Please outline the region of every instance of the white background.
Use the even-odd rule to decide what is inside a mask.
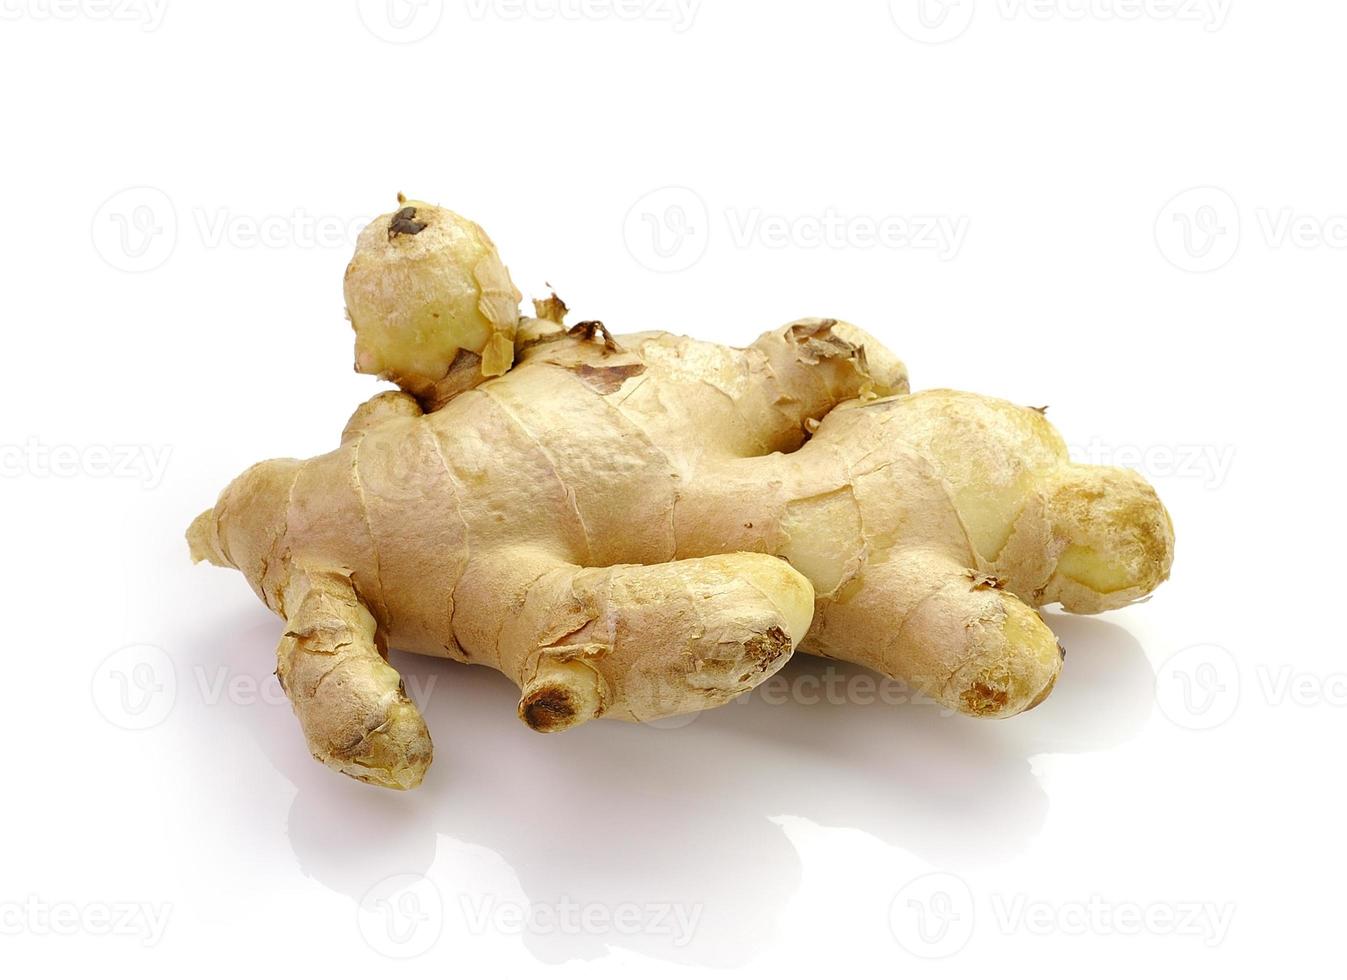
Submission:
[[[1003,972],[1012,962],[1041,976],[1133,977],[1139,969],[1295,974],[1338,957],[1344,909],[1341,759],[1347,680],[1343,664],[1340,385],[1347,223],[1342,4],[1237,0],[873,3],[439,0],[359,2],[1,0],[3,450],[6,784],[0,823],[0,963],[10,976],[75,969],[114,976],[349,975],[394,967],[434,977],[669,976],[724,967],[748,976]],[[1179,535],[1175,574],[1150,603],[1092,620],[1050,616],[1071,652],[1055,694],[1042,708],[1004,724],[973,721],[877,698],[863,674],[799,657],[786,690],[661,729],[606,723],[543,739],[518,724],[512,685],[478,669],[395,655],[434,732],[438,759],[422,790],[402,796],[360,786],[313,763],[270,675],[279,626],[235,573],[189,565],[182,530],[234,475],[259,458],[325,452],[375,381],[355,374],[339,289],[356,229],[401,191],[458,209],[487,227],[526,294],[554,285],[577,313],[621,331],[661,328],[738,344],[799,315],[832,315],[866,326],[909,362],[915,387],[956,386],[1043,406],[1083,458],[1142,468],[1170,506]]]

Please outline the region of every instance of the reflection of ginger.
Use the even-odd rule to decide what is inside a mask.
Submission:
[[[277,670],[316,757],[360,779],[402,789],[418,784],[431,758],[431,739],[383,652],[389,646],[496,667],[521,685],[519,714],[536,731],[556,731],[596,717],[651,719],[725,703],[774,673],[796,647],[875,668],[968,715],[1006,717],[1033,706],[1049,693],[1062,661],[1057,641],[1032,607],[1056,601],[1080,613],[1115,608],[1151,592],[1168,574],[1174,541],[1168,516],[1148,484],[1128,471],[1070,464],[1060,437],[1039,411],[949,390],[908,395],[904,366],[858,328],[831,320],[800,320],[737,350],[656,332],[613,338],[596,322],[566,330],[559,300],[538,303],[538,318],[517,319],[513,287],[486,235],[456,214],[411,204],[366,230],[346,280],[361,368],[399,380],[407,391],[380,393],[356,411],[337,450],[314,459],[269,461],[246,471],[188,531],[194,557],[241,570],[264,601],[287,621]]]

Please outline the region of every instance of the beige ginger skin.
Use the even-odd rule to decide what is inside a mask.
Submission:
[[[188,530],[193,558],[237,569],[286,624],[277,669],[315,758],[356,778],[395,789],[418,786],[431,760],[431,738],[385,655],[388,647],[494,667],[520,684],[519,716],[536,731],[554,732],[597,717],[644,721],[724,704],[774,674],[797,648],[870,667],[959,712],[982,717],[1011,717],[1046,698],[1059,672],[1063,652],[1035,608],[1054,602],[1081,614],[1117,608],[1149,594],[1169,573],[1174,548],[1171,520],[1152,489],[1130,470],[1071,464],[1061,438],[1040,411],[991,398],[946,390],[909,394],[905,367],[862,330],[834,320],[803,320],[765,334],[740,350],[658,332],[611,338],[600,323],[563,326],[565,308],[554,296],[529,319],[507,314],[517,294],[485,233],[451,211],[403,201],[363,234],[346,281],[361,368],[402,383],[405,390],[382,392],[357,409],[334,452],[308,460],[272,460],[246,470]]]

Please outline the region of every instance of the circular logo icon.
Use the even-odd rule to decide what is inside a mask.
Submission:
[[[690,725],[698,719],[702,713],[699,709],[690,712],[649,720],[642,720],[642,725],[658,730],[674,730],[681,729]]]
[[[890,907],[889,919],[891,931],[900,946],[913,955],[926,960],[950,957],[961,951],[971,939],[974,927],[974,901],[971,888],[960,876],[944,872],[933,872],[915,878],[898,892]]]
[[[1228,649],[1212,644],[1200,644],[1181,650],[1169,658],[1156,673],[1156,698],[1161,711],[1171,722],[1184,728],[1200,731],[1213,729],[1223,724],[1232,717],[1239,704],[1241,681],[1238,661]]]
[[[900,31],[912,40],[927,44],[945,43],[954,40],[967,31],[973,20],[975,9],[974,0],[889,0],[891,16]]]
[[[164,264],[174,251],[177,238],[177,215],[171,199],[161,190],[151,187],[132,187],[121,191],[108,198],[95,213],[91,232],[93,245],[100,256],[112,267],[124,272],[148,272]]]
[[[428,445],[436,439],[428,430],[411,439],[400,429],[391,432],[375,426],[365,430],[358,465],[358,475],[365,497],[391,501],[406,501],[422,499],[426,496],[425,453],[429,450],[432,454],[436,450]],[[450,479],[442,467],[435,478]],[[365,460],[378,460],[378,465],[361,462]]]
[[[702,258],[709,244],[710,218],[706,204],[696,192],[686,187],[671,186],[651,191],[633,205],[624,220],[624,238],[628,251],[641,265],[655,272],[668,273],[687,270]]]
[[[444,13],[444,0],[356,0],[358,14],[366,29],[379,39],[391,43],[404,44],[417,42],[429,36],[438,28]]]
[[[371,888],[362,898],[357,911],[359,929],[367,944],[378,953],[394,959],[409,959],[422,955],[436,944],[444,928],[444,908],[441,893],[434,883],[422,874],[399,874],[383,879]]]
[[[164,721],[172,710],[176,697],[176,672],[173,662],[162,648],[146,644],[134,644],[115,651],[103,660],[95,671],[92,683],[92,697],[95,707],[106,720],[122,729],[137,731],[151,728]]]
[[[672,678],[663,674],[651,674],[633,670],[623,680],[628,705],[656,706],[679,703],[688,695],[685,683],[681,678]],[[658,730],[667,731],[685,728],[695,722],[702,714],[702,710],[692,710],[679,714],[639,720],[641,725]]]
[[[1158,214],[1155,225],[1155,237],[1160,252],[1171,264],[1184,271],[1197,273],[1214,271],[1224,266],[1234,257],[1240,244],[1241,226],[1238,206],[1230,194],[1217,187],[1198,187],[1182,192],[1170,200]]]

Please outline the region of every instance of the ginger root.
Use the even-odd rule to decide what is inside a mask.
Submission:
[[[346,271],[344,289],[348,315],[356,334],[356,370],[389,379],[435,408],[461,390],[506,372],[512,364],[520,296],[490,239],[478,225],[450,211],[422,202],[410,202],[399,194],[399,210],[375,219],[359,236],[356,251]]]
[[[378,394],[355,411],[336,450],[313,459],[262,462],[237,478],[187,532],[194,558],[237,569],[285,623],[278,670],[315,757],[358,779],[400,789],[418,785],[431,759],[431,739],[383,652],[389,647],[495,667],[520,685],[519,715],[532,729],[551,733],[600,717],[642,721],[723,704],[771,676],[797,648],[871,667],[958,711],[981,717],[1008,717],[1040,703],[1057,679],[1063,653],[1035,608],[1055,601],[1079,613],[1115,608],[1146,595],[1168,576],[1174,546],[1171,520],[1150,486],[1127,470],[1071,464],[1061,439],[1040,411],[953,390],[910,394],[903,364],[858,327],[833,320],[801,319],[737,350],[659,332],[612,337],[600,323],[564,326],[565,305],[552,296],[527,319],[491,242],[475,224],[420,203],[377,220],[362,235],[346,283],[360,366],[397,382],[404,390]]]

